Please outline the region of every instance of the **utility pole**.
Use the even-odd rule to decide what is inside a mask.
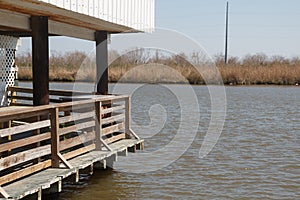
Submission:
[[[229,3],[227,0],[226,13],[226,24],[225,39],[225,64],[227,64],[228,56],[228,29],[229,15],[228,10],[229,12]]]

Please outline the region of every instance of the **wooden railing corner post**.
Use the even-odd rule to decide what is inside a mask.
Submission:
[[[57,108],[52,108],[50,112],[51,112],[50,120],[51,122],[51,158],[52,164],[51,164],[53,168],[59,168],[59,163],[60,159],[59,154],[60,154],[59,149],[59,109]]]
[[[125,130],[126,138],[129,139],[133,137],[134,137],[134,138],[139,140],[140,139],[137,134],[133,132],[130,128],[130,124],[131,110],[131,99],[129,95],[126,99],[125,97]]]
[[[95,140],[96,150],[101,150],[102,146],[101,141],[102,136],[101,132],[102,128],[101,117],[102,119],[101,113],[102,105],[101,101],[96,101],[95,104]]]
[[[130,115],[131,111],[130,98],[129,95],[126,99],[125,97],[125,133],[127,138],[128,138],[132,137],[130,135],[130,117],[131,113]]]

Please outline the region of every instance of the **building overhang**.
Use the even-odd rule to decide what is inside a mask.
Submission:
[[[48,17],[49,21],[49,35],[66,36],[95,41],[95,31],[106,31],[109,33],[136,32],[140,32],[140,31],[127,26],[122,25],[110,22],[94,17],[76,12],[61,8],[51,4],[40,1],[32,0],[0,0],[0,34],[6,34],[20,36],[31,36],[30,17],[33,16],[44,16]]]

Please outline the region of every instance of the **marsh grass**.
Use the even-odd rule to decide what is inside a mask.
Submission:
[[[203,84],[208,83],[218,84],[217,74],[211,65],[201,64],[197,65],[198,70],[188,62],[184,54],[166,57],[152,57],[144,52],[120,56],[116,52],[111,51],[108,56],[116,58],[109,67],[109,81],[112,82],[151,83],[180,83]],[[224,84],[235,85],[270,84],[283,85],[294,85],[300,83],[300,58],[293,58],[289,59],[279,56],[269,57],[263,54],[257,54],[253,55],[248,55],[240,59],[236,57],[232,57],[228,59],[228,64],[224,64],[222,55],[218,55],[214,57],[215,65],[219,71],[223,80]],[[94,58],[90,58],[83,52],[76,51],[74,52],[68,52],[64,54],[56,53],[52,53],[50,59],[50,67],[49,72],[51,81],[95,81],[96,70]],[[32,80],[31,56],[28,52],[17,57],[16,62],[19,68],[18,76],[20,80]]]

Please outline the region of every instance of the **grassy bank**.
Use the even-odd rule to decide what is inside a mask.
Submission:
[[[208,63],[198,64],[197,68],[201,71],[201,75],[190,63],[186,61],[187,56],[182,54],[173,56],[152,56],[145,52],[131,53],[119,57],[117,53],[113,51],[109,53],[110,59],[118,58],[109,66],[109,82],[115,82],[119,81],[126,82],[144,82],[155,83],[159,82],[170,83],[182,83],[205,84],[204,76],[210,81],[214,82],[216,78],[215,70],[211,67],[204,68]],[[214,62],[222,77],[224,84],[237,85],[269,84],[282,85],[294,85],[300,83],[300,58],[287,59],[283,57],[279,56],[268,57],[263,54],[247,55],[240,59],[236,57],[230,57],[226,66],[221,55],[214,57]],[[63,54],[53,53],[50,58],[50,81],[95,81],[95,59],[89,57],[83,52],[76,51]],[[32,76],[31,61],[31,55],[28,53],[17,57],[16,62],[19,68],[19,80],[31,80]]]

